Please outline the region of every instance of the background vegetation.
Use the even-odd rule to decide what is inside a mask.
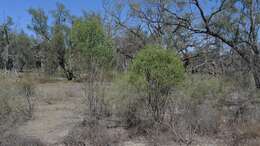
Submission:
[[[31,8],[27,11],[31,16],[31,22],[28,22],[28,27],[34,34],[30,35],[23,31],[17,31],[11,17],[7,17],[0,26],[0,133],[4,133],[0,138],[0,145],[17,145],[26,144],[45,145],[37,140],[18,138],[17,143],[12,143],[6,139],[11,139],[9,133],[13,127],[34,118],[35,104],[40,91],[34,89],[42,84],[53,83],[79,83],[83,89],[78,91],[82,93],[84,104],[82,121],[73,129],[69,133],[62,143],[69,145],[89,144],[94,146],[113,145],[120,145],[122,141],[142,136],[149,145],[194,145],[198,144],[233,145],[259,145],[260,139],[259,93],[260,83],[260,46],[259,42],[260,14],[260,3],[256,0],[229,1],[223,0],[206,2],[202,0],[184,1],[155,0],[129,1],[120,2],[116,1],[104,0],[104,7],[105,15],[87,12],[83,12],[82,16],[73,16],[63,4],[57,3],[56,9],[47,14],[42,8]],[[128,135],[117,132],[118,128],[124,129]]]

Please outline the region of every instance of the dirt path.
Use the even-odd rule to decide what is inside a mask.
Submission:
[[[33,138],[39,139],[43,142],[48,144],[52,144],[59,143],[77,123],[81,121],[81,110],[80,105],[82,105],[82,99],[80,94],[82,93],[80,85],[76,83],[70,84],[72,83],[53,83],[51,84],[47,84],[39,85],[36,90],[37,94],[37,98],[35,106],[34,116],[32,120],[29,121],[17,129],[17,133],[20,135]]]
[[[15,133],[23,137],[28,138],[37,139],[46,144],[50,146],[62,146],[61,143],[65,136],[67,136],[70,130],[75,127],[76,124],[83,120],[84,103],[83,93],[82,89],[82,85],[78,83],[67,83],[61,82],[59,83],[50,83],[38,85],[36,88],[36,94],[35,107],[34,111],[33,118],[15,130]],[[141,142],[131,140],[122,143],[121,146],[145,146],[145,144]]]

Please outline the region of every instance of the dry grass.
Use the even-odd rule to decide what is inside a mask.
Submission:
[[[0,142],[0,146],[47,146],[44,143],[37,139],[31,138],[24,138],[20,136],[13,135],[9,135],[9,136],[2,138],[4,139]]]
[[[28,145],[43,146],[43,144],[37,140],[24,138],[18,137],[20,136],[10,135],[10,134],[17,126],[32,118],[34,103],[34,82],[28,78],[20,78],[11,74],[6,74],[5,76],[1,76],[0,83],[0,134],[1,132],[0,139],[0,145],[7,146],[26,146]]]
[[[34,137],[37,139],[43,139],[45,143],[50,141],[57,142],[57,139],[67,135],[67,131],[77,123],[80,119],[79,117],[80,113],[74,114],[75,108],[78,112],[81,108],[79,106],[82,102],[81,98],[82,96],[81,85],[77,83],[73,83],[65,81],[57,81],[47,79],[43,82],[34,74],[22,74],[16,75],[6,74],[0,81],[0,133],[2,134],[0,137],[0,142],[5,145],[12,145],[16,146],[25,145],[41,146],[40,141],[37,145],[37,140],[29,138],[27,137]],[[9,136],[9,133],[17,135],[18,136]],[[19,135],[22,135],[26,138],[21,138]],[[16,140],[9,140],[14,139]]]
[[[87,101],[85,96],[88,91],[85,83],[62,81],[45,78],[44,81],[33,74],[24,74],[19,77],[11,75],[8,77],[1,77],[0,84],[0,112],[1,116],[0,121],[0,131],[7,133],[0,137],[0,144],[9,146],[28,145],[43,146],[47,143],[58,144],[62,143],[69,146],[81,145],[100,146],[112,145],[119,146],[158,146],[193,145],[259,145],[260,130],[259,125],[260,116],[259,115],[260,110],[258,105],[259,101],[255,100],[260,96],[258,92],[240,87],[232,88],[230,82],[225,83],[221,78],[194,77],[186,81],[186,84],[173,91],[171,100],[167,104],[166,115],[162,123],[157,123],[153,121],[149,115],[149,111],[145,108],[142,92],[137,91],[127,84],[124,80],[120,80],[113,82],[106,82],[94,92],[96,96],[103,100],[100,104],[102,104],[102,112],[98,118],[89,117],[88,112]],[[34,103],[33,120],[30,120],[27,98],[29,88]],[[18,134],[25,137],[9,135],[11,129],[27,120],[29,121],[18,128]],[[250,102],[246,100],[251,98]]]
[[[32,87],[26,83],[22,81],[18,81],[13,79],[3,79],[1,80],[0,81],[0,118],[0,130],[6,130],[11,126],[14,124],[18,123],[27,119],[30,118],[32,109],[29,107],[31,106],[28,102],[28,97],[32,95],[26,95],[27,91],[25,87]],[[29,89],[32,90],[34,89]]]
[[[111,128],[107,127],[107,121],[102,120],[96,121],[91,121],[90,119],[79,123],[78,125],[74,127],[64,139],[62,143],[67,146],[81,146],[85,145],[90,146],[122,146],[125,142],[130,140],[126,129],[118,127],[116,128]],[[135,145],[123,145],[125,146],[133,146]]]

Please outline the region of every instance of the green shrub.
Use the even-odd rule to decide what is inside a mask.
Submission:
[[[179,82],[183,80],[184,76],[184,68],[180,59],[174,52],[166,50],[157,46],[147,46],[137,54],[130,68],[130,71],[135,74],[133,74],[134,82],[138,81],[140,79],[144,81],[146,85],[150,84],[150,82],[153,82],[159,86],[164,87],[171,87],[178,84]]]
[[[111,39],[106,36],[101,19],[99,16],[90,16],[82,20],[78,20],[73,24],[72,31],[72,37],[73,43],[75,43],[76,50],[74,51],[78,50],[79,51],[84,62],[86,62],[86,67],[87,71],[91,71],[95,70],[96,66],[99,69],[108,69],[113,63],[113,45]]]
[[[141,89],[145,91],[146,95],[145,94],[147,106],[151,112],[153,118],[156,121],[164,120],[163,119],[165,111],[165,107],[168,99],[168,95],[169,95],[173,87],[174,87],[184,79],[184,68],[182,63],[178,56],[173,52],[162,48],[157,46],[147,46],[137,54],[132,63],[130,67],[130,83],[136,87],[136,88]]]

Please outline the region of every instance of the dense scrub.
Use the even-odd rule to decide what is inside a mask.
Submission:
[[[145,136],[149,143],[156,145],[161,145],[171,141],[176,144],[182,144],[191,145],[200,143],[221,145],[225,144],[230,145],[257,144],[259,139],[259,123],[260,117],[257,113],[259,112],[259,92],[252,87],[246,88],[239,81],[223,76],[214,76],[199,74],[183,74],[181,68],[175,58],[171,53],[164,50],[153,50],[153,48],[148,48],[141,51],[131,65],[129,72],[117,75],[111,84],[106,84],[105,91],[98,91],[103,99],[102,106],[105,111],[100,111],[98,120],[87,116],[82,126],[88,129],[93,126],[101,130],[100,131],[92,132],[78,128],[71,136],[72,141],[79,141],[84,143],[84,139],[78,139],[77,136],[83,134],[86,141],[96,141],[94,146],[104,144],[99,140],[94,138],[101,131],[107,143],[116,143],[120,145],[121,140],[126,137],[110,137],[105,133],[111,129],[120,127],[127,129],[127,133],[132,137]],[[202,137],[208,137],[207,141],[201,142]],[[154,111],[157,107],[161,114],[154,114],[158,111]],[[171,65],[169,58],[174,60]],[[170,67],[163,68],[168,64]],[[149,54],[152,49],[153,54]],[[157,115],[161,116],[158,119]],[[107,114],[100,114],[103,112]],[[179,77],[178,73],[181,73]]]

